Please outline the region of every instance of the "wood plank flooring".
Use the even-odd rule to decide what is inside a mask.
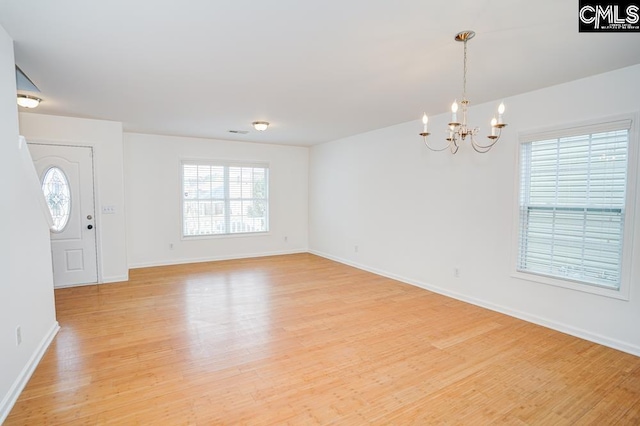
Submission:
[[[129,282],[56,290],[56,304],[61,330],[6,421],[6,425],[87,425],[102,424],[187,425],[305,425],[546,424],[640,424],[640,358],[308,254],[132,270]]]

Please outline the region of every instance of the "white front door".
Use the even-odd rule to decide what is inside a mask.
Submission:
[[[97,262],[93,170],[93,151],[92,147],[67,146],[29,143],[29,149],[41,182],[42,188],[54,220],[54,225],[51,231],[51,241],[54,283],[55,287],[63,287],[97,283]]]

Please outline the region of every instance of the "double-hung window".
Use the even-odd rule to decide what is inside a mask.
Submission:
[[[624,278],[625,246],[631,243],[631,236],[624,231],[633,218],[628,216],[628,193],[630,162],[630,138],[632,121],[628,118],[610,122],[521,136],[518,251],[516,265],[517,272],[551,278],[555,280],[604,289],[608,291],[619,291]]]
[[[220,162],[182,161],[182,237],[259,233],[269,232],[269,167],[264,164],[232,164]]]

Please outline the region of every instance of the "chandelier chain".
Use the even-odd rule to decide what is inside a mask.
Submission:
[[[467,76],[467,41],[465,38],[464,43],[464,55],[463,76],[463,101],[466,101],[466,96]]]

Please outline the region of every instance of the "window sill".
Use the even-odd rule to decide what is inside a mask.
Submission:
[[[270,231],[266,231],[264,232],[238,233],[230,234],[219,234],[205,235],[181,236],[181,240],[184,241],[202,240],[217,239],[239,238],[258,237],[263,237],[272,235]]]
[[[597,295],[627,301],[629,300],[628,290],[626,292],[624,282],[619,289],[608,288],[569,280],[565,280],[537,274],[517,271],[515,271],[510,275],[514,278],[568,289]]]

